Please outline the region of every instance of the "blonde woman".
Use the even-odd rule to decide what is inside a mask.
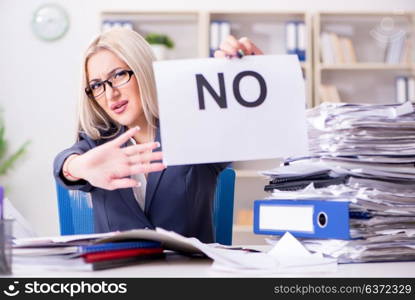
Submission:
[[[213,242],[212,213],[212,206],[217,177],[227,164],[223,163],[165,167],[161,162],[162,158],[156,90],[152,66],[154,56],[149,45],[138,33],[127,29],[115,29],[99,35],[87,49],[83,62],[82,94],[80,100],[78,122],[78,139],[74,145],[58,154],[54,162],[54,175],[58,183],[67,188],[89,192],[92,197],[96,232],[160,227],[188,236],[194,236],[205,242]],[[216,57],[230,57],[242,52],[249,54],[262,53],[247,39],[238,40],[230,36],[215,54]]]

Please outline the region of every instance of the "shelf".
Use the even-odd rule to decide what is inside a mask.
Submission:
[[[259,174],[257,170],[239,170],[235,169],[236,175],[236,177],[241,178],[259,178],[266,179],[266,177]]]
[[[253,233],[253,226],[251,225],[234,225],[233,227],[233,231],[236,232],[244,232]]]
[[[369,103],[373,104],[388,103],[394,103],[396,96],[396,77],[401,76],[414,76],[415,72],[413,45],[414,45],[415,15],[413,11],[369,11],[365,12],[351,11],[325,11],[314,14],[313,39],[314,43],[313,78],[314,105],[318,105],[332,96],[335,100],[339,94],[340,101],[346,103]],[[392,44],[393,38],[404,37],[409,41]],[[343,59],[348,62],[354,59],[356,63],[335,63]],[[392,64],[384,62],[385,58],[396,63]],[[322,59],[324,57],[329,63],[324,63]],[[322,39],[322,33],[326,34]]]
[[[357,63],[355,64],[341,64],[331,65],[323,64],[319,65],[320,70],[411,70],[412,66],[409,64],[397,64],[375,63]]]
[[[310,64],[306,62],[300,62],[300,64],[301,68],[306,69],[310,67]]]
[[[341,16],[358,17],[362,17],[360,16],[366,17],[370,16],[377,17],[383,17],[387,16],[398,17],[412,17],[412,12],[410,11],[398,11],[398,10],[393,12],[387,11],[335,11],[320,11],[320,15],[325,16]]]

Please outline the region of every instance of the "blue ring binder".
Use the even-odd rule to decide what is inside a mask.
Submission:
[[[349,201],[333,201],[313,199],[311,200],[281,200],[271,199],[269,200],[254,200],[254,233],[268,235],[282,235],[287,231],[297,237],[332,239],[350,239],[349,212]],[[295,230],[288,228],[292,223],[292,219],[299,218],[299,215],[295,215],[284,216],[288,222],[284,226],[284,220],[278,220],[278,224],[282,225],[280,228],[276,227],[265,227],[261,222],[261,210],[266,210],[271,207],[283,210],[288,207],[294,208],[290,211],[295,211],[295,208],[299,208],[311,207],[313,212],[311,216],[312,220],[308,220],[313,226],[312,231],[304,230]],[[321,216],[324,216],[324,224],[320,221]]]

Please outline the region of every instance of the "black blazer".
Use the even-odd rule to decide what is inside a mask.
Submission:
[[[77,143],[57,155],[54,161],[54,176],[57,182],[66,188],[80,190],[90,193],[92,197],[94,216],[95,232],[104,232],[142,228],[151,228],[160,227],[167,230],[171,230],[188,237],[196,237],[207,244],[214,241],[212,218],[213,200],[218,174],[230,163],[199,164],[176,166],[171,166],[162,171],[148,174],[144,213],[135,199],[132,188],[120,189],[111,191],[93,186],[86,181],[71,182],[65,179],[62,173],[62,167],[65,160],[68,156],[75,153],[81,154],[110,140],[108,139],[93,140],[82,132]],[[155,140],[161,143],[159,129],[157,129]],[[126,128],[123,128],[117,136],[125,132]],[[162,150],[160,148],[153,151]]]

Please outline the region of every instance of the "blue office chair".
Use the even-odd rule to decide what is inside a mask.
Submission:
[[[235,171],[231,168],[227,168],[219,174],[215,193],[213,213],[213,222],[215,237],[215,242],[225,245],[232,245],[232,239],[233,217],[234,197]]]
[[[69,190],[56,183],[58,201],[58,205],[60,229],[61,235],[84,234],[94,233],[94,226],[93,215],[92,200],[89,193]]]
[[[81,191],[70,191],[56,183],[57,191],[60,227],[61,235],[80,234],[94,233],[93,212],[92,202],[89,194]],[[232,244],[233,209],[234,197],[235,171],[231,168],[227,168],[219,174],[217,186],[215,194],[213,214],[213,220],[215,237],[215,241],[221,244],[228,245]]]

